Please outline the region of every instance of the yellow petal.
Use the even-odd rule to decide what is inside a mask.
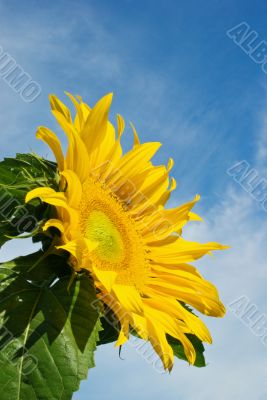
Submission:
[[[138,336],[144,340],[148,340],[148,336],[147,321],[145,317],[134,313],[131,314],[133,322],[133,324],[132,322],[134,328],[138,335]]]
[[[172,232],[177,232],[188,222],[190,218],[189,213],[196,203],[201,198],[198,194],[194,200],[176,208],[172,209],[161,210],[156,213],[150,217],[147,217],[145,221],[146,225],[142,232],[147,242],[152,241],[158,241],[164,238],[169,236]]]
[[[74,124],[75,128],[79,131],[83,128],[85,121],[84,114],[81,106],[77,99],[71,94],[67,92],[64,93],[69,97],[73,104],[77,112],[74,122]],[[86,118],[88,115],[87,113]]]
[[[27,193],[25,201],[27,203],[33,199],[36,198],[40,198],[42,201],[47,202],[46,200],[53,201],[53,199],[55,200],[55,204],[52,205],[61,205],[64,201],[64,205],[68,206],[67,205],[67,201],[65,197],[64,193],[58,192],[49,187],[40,187],[35,189],[34,189]],[[50,201],[49,204],[51,204]]]
[[[112,93],[108,94],[98,101],[91,111],[84,125],[83,129],[80,134],[90,156],[89,162],[90,166],[90,169],[97,166],[97,158],[100,147],[107,133],[108,115],[112,100]]]
[[[153,272],[153,276],[156,275],[162,275],[166,274],[175,275],[189,279],[193,280],[199,278],[203,279],[201,275],[197,269],[191,265],[187,264],[157,264],[151,263],[151,269]]]
[[[57,219],[49,219],[44,225],[42,229],[44,230],[42,231],[46,231],[50,228],[53,227],[57,229],[62,233],[64,233],[65,230],[62,221],[61,221]]]
[[[152,167],[149,173],[143,176],[141,184],[137,191],[131,197],[131,211],[130,209],[131,214],[137,217],[147,212],[149,216],[151,212],[154,213],[158,208],[154,206],[164,193],[165,193],[169,186],[169,179],[167,170],[164,166]]]
[[[199,244],[201,243],[187,241],[178,236],[176,241],[168,245],[162,246],[154,246],[150,245],[151,259],[158,263],[185,263],[190,262],[198,259],[214,250],[220,250],[227,249],[228,247],[215,242],[211,242],[204,244]]]
[[[27,203],[36,198],[40,198],[40,200],[46,203],[54,206],[57,208],[63,208],[68,214],[71,221],[78,221],[78,216],[76,211],[69,206],[67,200],[63,192],[57,192],[52,189],[48,187],[41,187],[39,188],[34,189],[27,193],[25,201]]]
[[[72,120],[70,111],[63,102],[54,95],[50,95],[49,98],[52,111],[56,111],[61,114],[64,119],[69,123],[72,123]]]
[[[71,119],[70,113],[66,106],[58,99],[54,96],[50,96],[50,100],[51,104],[52,112],[61,127],[66,134],[68,138],[69,142],[66,159],[66,168],[74,171],[78,176],[82,182],[88,178],[89,174],[89,158],[87,150],[84,144],[74,126]]]
[[[173,299],[169,298],[161,298],[159,297],[155,299],[146,299],[145,302],[147,304],[151,307],[166,313],[176,319],[183,320],[188,327],[190,333],[194,334],[199,337],[200,340],[205,342],[212,343],[212,339],[208,330],[204,323],[196,316],[189,311],[184,308],[179,302]]]
[[[60,246],[56,246],[57,249],[66,251],[72,255],[77,261],[77,268],[75,269],[80,270],[81,268],[83,263],[84,251],[86,250],[86,246],[83,239],[77,239],[77,240],[73,240],[68,242],[65,244]]]
[[[119,139],[122,135],[124,131],[125,127],[125,122],[123,118],[120,114],[117,114],[117,119],[118,135]]]
[[[166,338],[165,332],[164,331],[161,327],[154,323],[154,321],[148,318],[147,323],[149,335],[149,339],[156,353],[157,353],[161,360],[165,369],[171,371],[173,366],[174,360],[174,356],[173,351]]]
[[[167,190],[157,202],[157,205],[160,206],[164,206],[169,199],[171,194],[176,188],[177,184],[175,179],[173,178],[171,178],[170,188]]]
[[[59,171],[62,171],[64,168],[64,156],[62,151],[61,144],[57,136],[49,129],[45,127],[39,127],[37,131],[36,136],[37,138],[42,140],[47,143],[49,147],[50,147],[54,154],[57,162]]]
[[[197,214],[193,212],[189,212],[189,220],[192,221],[203,221],[203,219]]]
[[[65,193],[66,196],[69,204],[70,204],[70,206],[74,208],[78,208],[81,200],[82,194],[82,186],[80,181],[78,177],[74,171],[70,170],[65,170],[60,174],[65,178],[67,183],[67,187]]]
[[[192,344],[188,339],[183,332],[181,328],[179,328],[180,323],[176,320],[168,315],[166,312],[162,312],[156,309],[150,307],[146,305],[145,308],[145,312],[151,324],[153,324],[158,337],[159,337],[159,330],[164,332],[178,339],[182,344],[184,348],[185,353],[188,360],[191,364],[194,364],[196,356],[195,350]],[[164,342],[162,337],[161,339],[161,343]],[[165,343],[165,348],[168,348]],[[164,360],[164,357],[161,358]],[[168,351],[167,354],[168,356]]]
[[[205,290],[204,286],[201,291],[198,285],[195,289],[187,287],[176,286],[174,282],[172,283],[162,280],[157,282],[156,279],[154,281],[149,283],[147,287],[147,294],[153,297],[161,296],[162,297],[173,298],[183,302],[193,307],[202,313],[209,316],[220,317],[224,316],[225,312],[225,308],[219,299],[218,294],[214,291]]]
[[[118,339],[115,345],[116,347],[121,346],[127,342],[129,337],[129,319],[125,317],[121,323],[121,328]]]
[[[105,164],[107,160],[110,161],[110,156],[111,152],[114,148],[115,142],[116,144],[115,135],[115,129],[113,125],[108,121],[106,131],[106,133],[102,140],[102,142],[95,152],[95,163],[93,169],[94,172],[102,169],[98,167],[100,167],[104,164]],[[94,174],[94,176],[98,176],[95,173]],[[92,166],[91,168],[91,174],[92,172]]]
[[[174,161],[171,157],[168,162],[167,169],[167,170],[169,173],[172,169],[174,165]]]
[[[117,169],[112,177],[108,179],[108,183],[110,187],[117,185],[123,184],[127,179],[131,181],[137,173],[141,173],[149,166],[149,162],[161,145],[161,143],[156,142],[154,143],[145,143],[133,149],[124,156],[117,165]]]
[[[134,312],[138,314],[142,314],[143,312],[143,304],[140,295],[134,286],[125,285],[119,284],[114,284],[112,288],[112,291],[118,301],[126,311],[130,312]]]
[[[132,124],[134,123],[130,123],[130,125],[133,131],[134,135],[134,147],[136,147],[140,145],[140,141],[136,130],[134,125]]]
[[[106,271],[98,269],[96,266],[93,266],[93,271],[96,276],[96,277],[98,280],[104,287],[107,291],[109,293],[110,293],[114,285],[116,278],[118,274],[116,272],[112,271]]]

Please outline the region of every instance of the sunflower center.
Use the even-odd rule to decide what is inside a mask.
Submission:
[[[80,206],[80,225],[83,236],[91,240],[98,243],[96,249],[89,254],[88,259],[91,264],[102,270],[118,272],[116,282],[122,284],[133,285],[141,290],[148,272],[148,263],[146,259],[145,247],[143,243],[141,235],[136,228],[135,222],[129,215],[123,205],[113,194],[110,189],[104,187],[98,182],[88,179],[83,185],[83,194]]]
[[[100,259],[108,261],[112,260],[117,262],[122,260],[124,253],[124,245],[120,233],[116,227],[110,219],[103,211],[93,210],[89,215],[86,224],[85,236],[90,240],[98,242],[98,246],[95,252]]]

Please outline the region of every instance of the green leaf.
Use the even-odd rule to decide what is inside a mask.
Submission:
[[[101,318],[102,331],[99,334],[99,340],[97,344],[100,345],[111,343],[117,341],[119,335],[120,329],[120,324],[117,318],[112,311],[106,306],[104,311],[104,315]]]
[[[194,365],[196,367],[205,367],[206,365],[204,354],[205,349],[201,340],[194,335],[192,334],[188,334],[186,335],[192,344],[196,352],[196,359]],[[181,342],[174,338],[170,336],[167,337],[169,343],[173,350],[175,356],[182,360],[187,361],[183,346],[182,346]]]
[[[70,270],[64,259],[58,256],[52,255],[45,257],[44,253],[39,252],[0,265],[0,273],[2,277],[0,284],[0,314],[2,318],[0,333],[0,384],[1,400],[70,400],[74,391],[78,390],[80,381],[87,377],[88,369],[94,366],[93,355],[101,328],[98,309],[94,306],[96,299],[95,289],[91,280],[87,274],[77,275],[70,286]]]
[[[58,184],[58,178],[56,164],[45,160],[33,154],[17,154],[16,158],[5,158],[0,164],[0,247],[9,240],[9,236],[17,236],[23,233],[33,231],[40,221],[44,219],[49,207],[38,202],[34,204],[25,204],[25,197],[28,191],[39,186],[48,186],[56,189]]]
[[[2,263],[0,263],[0,275],[11,284],[12,279],[19,279],[26,281],[31,281],[32,283],[40,285],[45,281],[51,281],[52,279],[56,279],[60,277],[65,277],[71,274],[71,270],[70,266],[66,263],[66,258],[48,254],[43,252],[44,251],[40,250],[36,252],[25,256],[21,256],[13,260]],[[3,284],[3,279],[0,283],[0,294]]]

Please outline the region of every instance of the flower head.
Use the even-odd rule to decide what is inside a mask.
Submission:
[[[161,145],[157,142],[141,144],[135,129],[132,125],[134,140],[133,148],[123,155],[121,140],[125,124],[123,118],[117,115],[117,129],[107,120],[112,98],[111,94],[105,95],[92,109],[79,98],[68,94],[77,111],[74,120],[68,108],[54,95],[50,96],[52,112],[68,139],[68,147],[66,156],[64,156],[59,139],[52,131],[44,127],[38,128],[37,137],[48,144],[55,155],[61,180],[58,192],[48,187],[40,187],[29,192],[26,199],[27,202],[37,197],[55,208],[56,214],[54,218],[47,221],[43,228],[45,232],[55,227],[60,233],[59,242],[55,245],[57,250],[69,252],[69,262],[75,271],[87,270],[93,278],[100,298],[115,314],[121,327],[117,345],[122,345],[128,340],[130,330],[134,329],[142,339],[149,340],[162,361],[165,368],[171,370],[173,363],[173,351],[167,340],[167,334],[182,342],[188,362],[194,363],[196,354],[194,348],[187,335],[194,334],[202,341],[211,343],[211,337],[204,323],[186,308],[186,303],[205,315],[220,317],[224,315],[225,309],[219,298],[216,288],[202,277],[190,263],[213,250],[220,250],[226,247],[216,243],[201,244],[184,240],[181,236],[183,226],[189,221],[201,219],[191,211],[199,196],[188,203],[168,210],[165,205],[175,187],[175,180],[169,176],[173,163],[171,159],[167,165],[154,166],[150,161]]]

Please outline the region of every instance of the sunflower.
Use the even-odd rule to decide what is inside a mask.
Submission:
[[[48,220],[42,228],[47,234],[56,228],[59,233],[58,242],[54,244],[56,251],[63,251],[69,253],[69,262],[75,272],[86,269],[93,278],[97,292],[103,303],[111,309],[119,322],[120,330],[116,345],[121,346],[126,342],[132,329],[143,339],[150,342],[163,363],[165,369],[171,370],[174,362],[173,351],[166,338],[170,335],[181,342],[189,363],[194,364],[196,353],[187,334],[194,334],[202,341],[211,343],[212,339],[208,330],[204,323],[185,306],[189,305],[207,316],[223,317],[225,309],[219,298],[217,290],[211,283],[204,279],[190,263],[213,250],[220,250],[226,248],[220,244],[212,242],[204,244],[184,240],[181,236],[183,226],[189,221],[201,219],[191,211],[200,196],[195,197],[191,202],[175,208],[164,207],[176,185],[174,179],[169,177],[173,162],[171,158],[167,166],[162,165],[156,166],[152,164],[151,159],[160,147],[161,143],[155,142],[141,144],[137,132],[131,123],[134,141],[132,149],[123,155],[121,140],[125,126],[123,118],[117,114],[117,129],[107,120],[112,100],[112,94],[108,94],[98,101],[92,109],[78,96],[68,95],[76,110],[74,120],[69,109],[54,95],[50,96],[52,113],[68,138],[68,149],[65,157],[58,137],[47,127],[38,127],[37,138],[46,142],[52,150],[56,159],[60,176],[59,190],[56,191],[49,187],[40,187],[28,192],[26,199],[26,203],[37,197],[43,202],[53,206],[55,211],[54,218]]]

